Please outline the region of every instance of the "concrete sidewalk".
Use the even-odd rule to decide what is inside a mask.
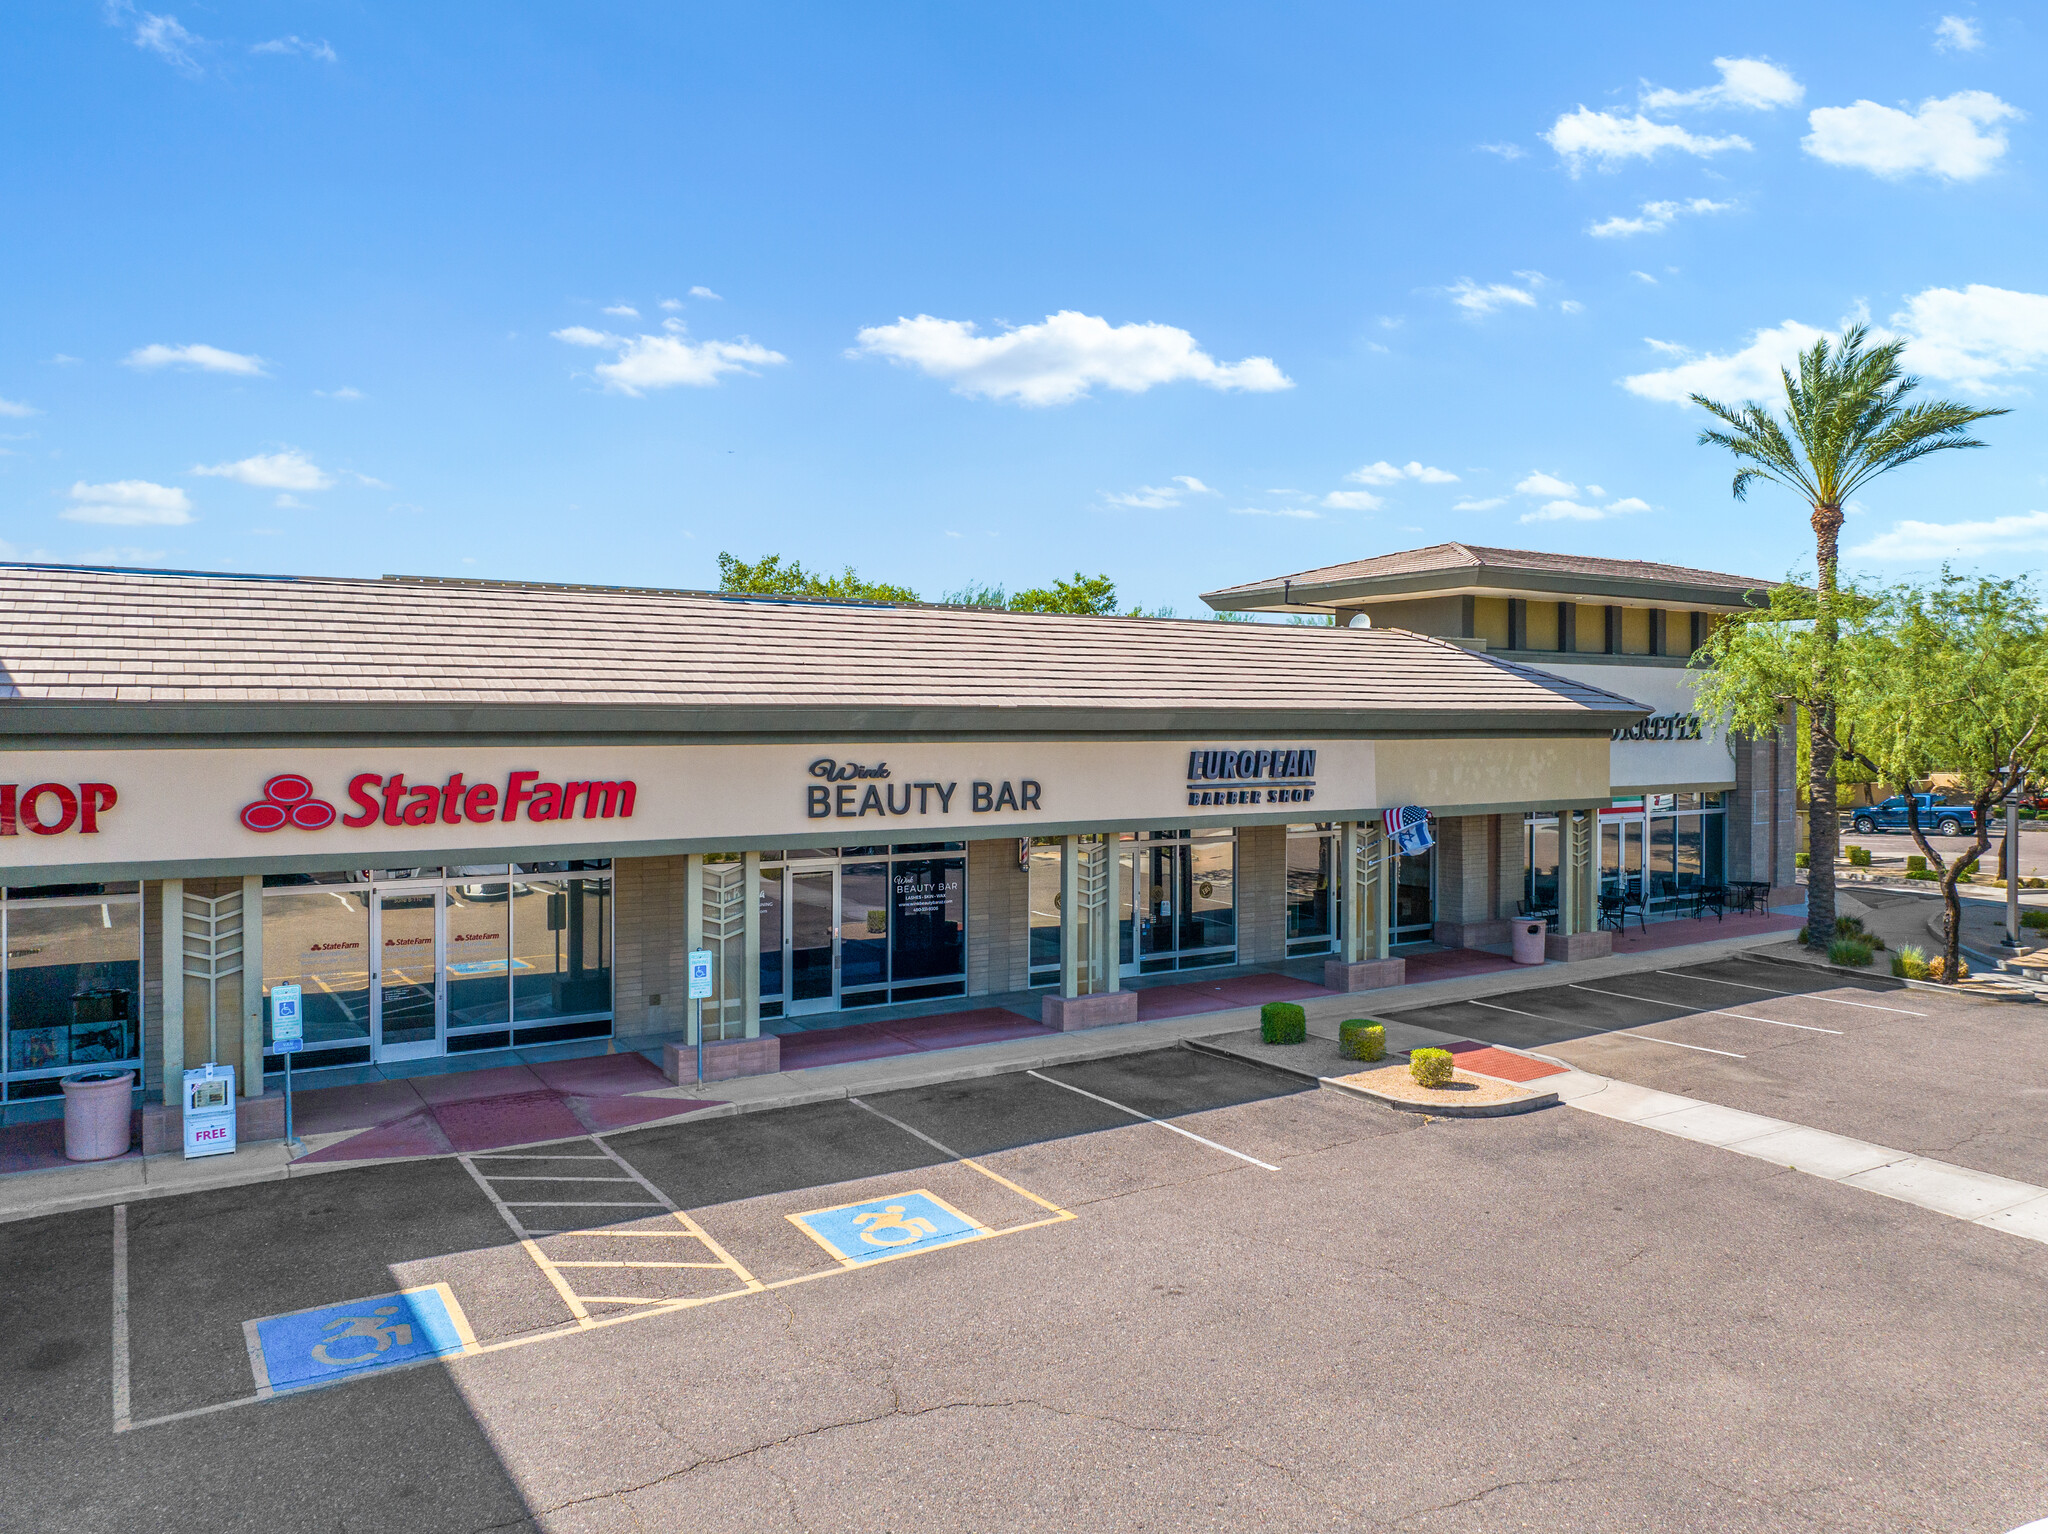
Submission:
[[[1258,1008],[1246,1007],[1038,1038],[1024,1038],[931,1053],[893,1056],[707,1084],[688,1083],[635,1095],[633,1101],[679,1100],[675,1118],[654,1118],[633,1128],[768,1110],[1148,1051],[1190,1039],[1257,1026]],[[0,1221],[379,1164],[375,1159],[305,1163],[303,1156],[339,1142],[357,1131],[307,1137],[301,1157],[289,1156],[281,1142],[256,1142],[230,1156],[189,1161],[171,1154],[0,1175]],[[1311,1033],[1334,1040],[1340,1022],[1357,1017],[1387,1018],[1390,1049],[1435,1043],[1449,1037],[1401,1023],[1397,1013],[1410,1006],[1493,995],[1540,983],[1588,980],[1786,944],[1784,931],[1741,932],[1741,918],[1729,918],[1730,936],[1716,941],[1571,963],[1558,963],[1353,994],[1330,994],[1303,1002]],[[724,1100],[714,1107],[680,1108],[681,1101],[702,1102],[707,1091]]]

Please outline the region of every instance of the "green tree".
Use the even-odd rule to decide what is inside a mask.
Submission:
[[[1089,577],[1077,571],[1071,579],[1056,579],[1050,588],[1033,588],[1017,592],[1009,598],[1008,605],[1010,611],[1082,615],[1108,616],[1117,614],[1117,597],[1114,583],[1107,573]]]
[[[1957,976],[1962,913],[1956,882],[1989,848],[1992,820],[2048,763],[2048,624],[2044,624],[2039,593],[2026,578],[1969,580],[1945,570],[1938,583],[1892,587],[1844,644],[1841,758],[1868,768],[1882,783],[1907,797],[1909,830],[1930,868],[1939,873],[1945,914],[1943,981]],[[1974,845],[1948,861],[1930,844],[1914,792],[1936,770],[1955,773],[1974,810]]]
[[[922,599],[909,587],[862,579],[850,565],[837,576],[808,571],[795,559],[785,564],[779,554],[770,554],[750,564],[724,551],[718,555],[721,593],[840,600],[916,603]]]
[[[1003,585],[971,581],[963,587],[946,593],[941,600],[945,605],[977,609],[1002,610],[1008,606],[1008,598]]]
[[[1808,504],[1815,541],[1818,583],[1810,637],[1822,652],[1832,649],[1839,636],[1838,580],[1839,534],[1848,498],[1873,478],[1937,451],[1985,446],[1968,434],[1972,423],[2007,411],[1975,409],[1947,401],[1908,402],[1920,381],[1899,368],[1903,340],[1869,347],[1867,326],[1852,326],[1834,343],[1824,337],[1798,359],[1798,374],[1783,368],[1784,420],[1757,400],[1731,406],[1696,394],[1690,398],[1723,425],[1702,430],[1698,443],[1726,448],[1739,460],[1732,493],[1741,501],[1754,480],[1766,480],[1791,490]],[[1834,929],[1837,816],[1835,664],[1822,657],[1814,674],[1822,690],[1801,702],[1808,715],[1809,945],[1824,950]]]

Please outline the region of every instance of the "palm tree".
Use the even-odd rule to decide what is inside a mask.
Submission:
[[[1848,498],[1873,478],[1937,451],[1986,446],[1967,434],[1973,423],[2008,411],[1971,408],[1949,401],[1907,403],[1921,380],[1900,370],[1903,339],[1867,347],[1868,326],[1847,327],[1837,343],[1823,337],[1798,358],[1798,377],[1781,368],[1785,399],[1784,422],[1760,401],[1731,406],[1694,394],[1690,398],[1729,429],[1703,429],[1698,443],[1727,448],[1741,463],[1732,484],[1735,499],[1744,500],[1752,480],[1767,480],[1792,490],[1810,505],[1818,578],[1816,626],[1825,667],[1838,639],[1837,587],[1839,534]],[[1809,709],[1809,854],[1808,945],[1825,950],[1834,934],[1836,911],[1834,865],[1837,848],[1835,705],[1830,677],[1821,683],[1822,702]]]

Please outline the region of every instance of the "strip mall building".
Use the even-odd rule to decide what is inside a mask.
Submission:
[[[1641,880],[1653,917],[1695,884],[1737,879],[1793,884],[1789,740],[1728,741],[1693,717],[1685,657],[1710,624],[1763,583],[1699,571],[1447,545],[1211,593],[1217,610],[1335,614],[1335,626],[1070,617],[487,582],[246,577],[15,565],[0,567],[0,861],[7,885],[0,1046],[7,1103],[49,1098],[68,1071],[135,1065],[152,1097],[197,1062],[234,1063],[249,1094],[263,1086],[269,987],[304,987],[307,1071],[614,1038],[622,1048],[689,1037],[686,953],[716,955],[703,1032],[720,1073],[775,1069],[779,1035],[890,1013],[1041,992],[1044,1021],[1069,1028],[1127,1021],[1152,977],[1307,961],[1337,990],[1398,985],[1412,945],[1497,946],[1521,909],[1554,908],[1553,953],[1598,953],[1602,881]],[[1385,810],[1426,809],[1435,845],[1408,856],[1385,833]]]

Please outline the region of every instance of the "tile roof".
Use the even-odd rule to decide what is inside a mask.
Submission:
[[[951,711],[1016,710],[1098,721],[1156,711],[1326,718],[1333,730],[1384,713],[1469,730],[1511,715],[1536,728],[1607,729],[1641,706],[1591,686],[1395,629],[1327,629],[1256,623],[1049,616],[955,608],[790,602],[644,590],[398,579],[280,578],[0,565],[0,701],[0,729],[8,712],[53,699],[128,705],[260,704],[306,712],[306,705],[634,706],[693,711],[707,729],[718,712],[821,709],[923,731],[976,727]]]
[[[1480,546],[1451,542],[1418,549],[1406,550],[1220,589],[1206,595],[1219,596],[1266,590],[1286,584],[1312,586],[1369,581],[1378,578],[1478,570],[1528,572],[1562,576],[1725,588],[1732,593],[1770,589],[1781,582],[1653,562]]]

